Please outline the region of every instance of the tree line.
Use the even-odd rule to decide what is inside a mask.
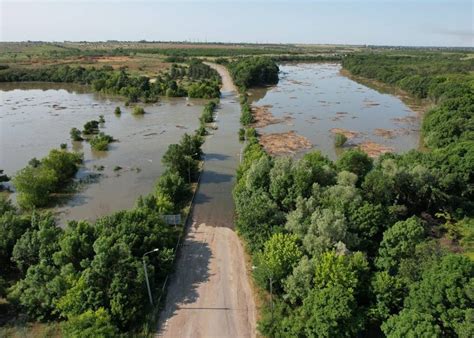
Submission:
[[[110,94],[120,95],[126,98],[128,102],[156,102],[160,96],[188,96],[198,98],[218,98],[220,94],[219,89],[219,78],[217,73],[208,66],[194,59],[188,67],[184,67],[180,76],[176,76],[176,66],[172,66],[171,71],[157,76],[154,83],[147,76],[132,76],[125,69],[115,70],[110,66],[99,68],[92,67],[88,68],[80,66],[74,67],[67,65],[63,66],[32,68],[11,68],[0,70],[0,82],[12,82],[33,81],[54,82],[75,83],[89,85],[95,91]]]
[[[19,210],[5,199],[0,199],[0,296],[8,298],[7,312],[11,314],[24,314],[31,320],[61,322],[62,334],[69,336],[110,337],[122,334],[141,334],[152,310],[149,304],[142,260],[144,253],[158,248],[157,254],[146,255],[145,261],[155,304],[160,297],[161,287],[166,277],[172,271],[177,240],[182,234],[183,226],[175,227],[165,224],[161,215],[184,213],[192,195],[192,187],[199,177],[203,138],[198,130],[194,135],[184,134],[178,144],[171,144],[161,160],[166,169],[156,182],[152,193],[138,199],[134,208],[120,211],[92,222],[86,221],[69,221],[64,229],[57,225],[52,213],[34,211],[30,213]],[[56,184],[68,182],[77,169],[76,162],[80,155],[53,149],[48,157],[29,165],[28,170],[44,170],[49,175],[59,175],[58,180],[51,180],[51,190]],[[218,103],[214,102],[203,109],[203,115],[214,111]],[[36,176],[29,180],[29,185],[36,186]],[[14,179],[15,186],[19,181],[17,174]]]
[[[279,67],[270,57],[248,57],[246,58],[242,58],[228,64],[227,66],[235,84],[239,88],[242,93],[248,88],[258,86],[269,85],[278,83],[278,77]]]
[[[271,157],[261,147],[254,129],[248,128],[241,132],[246,140],[243,159],[237,171],[237,182],[233,192],[236,209],[236,226],[251,255],[255,282],[265,293],[258,329],[263,335],[272,337],[413,336],[448,337],[468,337],[474,335],[472,286],[474,273],[473,253],[474,245],[474,175],[474,147],[469,135],[452,139],[444,146],[434,147],[428,152],[411,151],[405,154],[384,154],[374,161],[358,149],[347,150],[334,162],[317,151],[308,153],[298,160],[286,157]],[[344,66],[360,75],[372,72],[389,73],[398,69],[400,61],[405,65],[405,76],[410,76],[409,60],[393,61],[383,56],[355,56],[345,58]],[[248,126],[252,117],[246,97],[242,96],[242,124]],[[468,100],[461,89],[454,97],[444,93],[437,95],[440,105],[451,100]],[[463,123],[470,124],[473,118],[471,113]],[[449,92],[452,88],[447,82],[443,88]],[[443,114],[457,114],[454,108]],[[456,68],[446,61],[450,70]]]
[[[474,122],[471,115],[474,110],[474,90],[472,86],[474,66],[474,59],[466,58],[464,54],[416,53],[405,55],[372,53],[374,54],[357,54],[349,55],[343,59],[342,66],[353,74],[373,79],[398,87],[419,98],[430,100],[437,105],[427,113],[423,121],[422,131],[425,143],[432,148],[443,147],[456,142],[474,141]]]

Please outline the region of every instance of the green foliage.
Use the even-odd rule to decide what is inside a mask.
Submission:
[[[174,96],[185,96],[189,93],[190,97],[209,98],[219,98],[219,84],[220,78],[215,70],[193,58],[188,67],[173,65],[168,72],[161,73],[156,77],[155,82],[150,82],[150,78],[143,76],[132,76],[123,69],[115,70],[111,67],[105,66],[101,68],[89,67],[72,67],[68,65],[64,66],[30,68],[18,67],[0,70],[0,82],[37,81],[72,83],[85,84],[90,86],[95,91],[110,94],[120,95],[126,98],[128,102],[157,102],[159,95]],[[121,51],[118,55],[123,55]]]
[[[132,109],[132,114],[135,115],[141,115],[145,114],[144,108],[140,106],[134,106],[133,111]]]
[[[376,260],[376,264],[378,268],[393,272],[397,269],[401,260],[405,258],[410,258],[415,252],[415,247],[424,239],[424,229],[419,219],[415,217],[413,217],[404,221],[400,221],[396,223],[390,228],[383,233],[383,239],[380,244],[379,254]]]
[[[29,209],[36,207],[46,206],[50,201],[50,194],[54,192],[58,192],[65,187],[69,183],[76,173],[82,161],[82,155],[77,153],[73,153],[62,150],[52,149],[48,156],[39,161],[38,160],[19,171],[13,180],[13,182],[18,193],[18,202],[22,208]]]
[[[7,272],[13,270],[11,258],[15,244],[28,229],[30,226],[30,219],[26,216],[19,215],[17,211],[9,201],[4,198],[0,198],[0,272],[3,276]]]
[[[271,59],[267,57],[250,57],[246,58],[243,58],[229,64],[229,69],[234,82],[243,92],[247,88],[264,85],[275,84],[278,82],[278,75],[279,69],[276,63]]]
[[[257,282],[262,288],[269,288],[269,283],[273,283],[273,287],[277,290],[282,287],[282,282],[291,272],[293,268],[297,263],[302,255],[297,243],[297,236],[280,233],[276,233],[265,242],[263,251],[260,252],[255,256],[256,268],[254,275]]]
[[[88,135],[95,134],[99,132],[99,122],[95,120],[92,120],[85,123],[83,128],[83,132],[81,132],[85,135]]]
[[[76,128],[72,128],[70,133],[69,134],[71,135],[71,139],[74,141],[82,141],[81,132],[80,130]]]
[[[88,310],[79,315],[71,317],[68,321],[63,324],[62,332],[66,337],[77,338],[75,337],[100,338],[106,338],[113,337],[118,335],[117,329],[112,325],[110,316],[104,308],[100,308],[95,311]]]
[[[16,176],[14,177],[13,182],[18,192],[18,196],[17,201],[22,208],[29,209],[36,207],[39,207],[47,205],[49,201],[49,195],[55,190],[54,188],[57,183],[57,178],[54,171],[43,167],[41,168],[35,168],[28,166],[18,172]]]
[[[239,141],[244,141],[245,139],[245,134],[246,130],[244,128],[240,128],[238,133]]]
[[[335,164],[340,171],[345,170],[351,172],[357,175],[359,182],[362,182],[366,174],[372,169],[373,163],[372,159],[368,157],[366,153],[360,150],[356,149],[350,149],[342,153]]]
[[[165,224],[154,208],[150,209],[144,205],[136,209],[116,213],[98,220],[93,224],[82,221],[69,223],[64,231],[55,224],[51,215],[33,216],[31,226],[16,243],[13,252],[13,260],[25,274],[11,289],[8,296],[11,301],[17,304],[33,318],[44,320],[49,319],[66,318],[71,322],[66,325],[68,329],[75,330],[91,321],[95,321],[99,327],[90,327],[91,330],[101,329],[104,324],[109,329],[125,331],[136,329],[148,311],[148,300],[144,283],[142,257],[144,253],[155,248],[159,249],[159,253],[148,257],[146,261],[150,279],[153,290],[159,290],[158,286],[172,268],[172,253],[178,234],[176,229]],[[103,317],[104,313],[92,314],[102,308],[108,313],[106,321]],[[159,297],[158,292],[154,292],[154,297]]]
[[[122,111],[121,111],[120,107],[117,106],[114,110],[114,114],[117,115],[121,115]]]
[[[108,149],[108,145],[113,142],[115,141],[112,136],[106,134],[102,132],[98,133],[100,134],[94,136],[90,141],[91,148],[94,150],[99,151],[107,151]]]
[[[183,208],[185,204],[189,199],[191,192],[190,187],[186,180],[176,172],[167,170],[164,174],[162,174],[156,183],[154,193],[157,199],[157,203],[163,207],[165,206],[163,203],[171,202],[174,207],[169,211],[175,212],[179,212],[179,210]],[[168,209],[168,205],[167,207],[164,209]]]
[[[240,121],[243,126],[248,126],[254,122],[254,118],[251,109],[250,104],[246,103],[242,105],[241,110],[241,114]]]
[[[182,139],[180,144],[171,144],[168,148],[162,159],[163,164],[171,171],[178,173],[181,177],[185,178],[189,182],[195,180],[199,171],[199,161],[202,155],[201,145],[203,144],[203,140],[201,136],[197,135],[192,136],[185,134]]]
[[[191,85],[187,87],[188,96],[191,98],[205,98],[203,99],[220,98],[220,89],[219,82],[215,80],[214,81],[200,80],[199,82],[195,82],[191,84]]]
[[[248,138],[233,193],[236,206],[236,226],[247,245],[257,266],[254,272],[259,286],[268,290],[269,277],[274,269],[283,277],[274,283],[272,302],[264,301],[258,327],[262,335],[280,337],[340,337],[344,336],[435,337],[473,336],[472,283],[474,263],[460,253],[472,258],[472,211],[474,207],[474,183],[472,173],[474,154],[472,138],[472,86],[467,87],[472,61],[459,61],[460,54],[411,53],[396,57],[389,52],[365,56],[357,55],[344,58],[344,66],[357,75],[362,75],[396,85],[421,97],[429,97],[440,105],[429,113],[423,128],[426,143],[435,148],[429,152],[410,151],[404,154],[384,154],[374,161],[358,149],[348,150],[334,163],[317,152],[308,153],[298,160],[269,157],[263,150],[255,136]],[[302,253],[288,263],[285,256],[267,248],[267,243],[278,236],[293,236]],[[250,109],[246,96],[241,95],[242,125],[252,123]],[[448,221],[442,226],[439,222],[439,214]]]
[[[346,143],[347,139],[347,137],[343,134],[338,133],[334,135],[336,136],[335,137],[334,142],[336,147],[341,147]]]
[[[430,99],[439,105],[430,111],[424,118],[422,130],[425,143],[432,148],[440,148],[459,141],[473,141],[474,125],[472,114],[474,107],[474,90],[472,86],[472,60],[460,54],[435,53],[422,53],[410,55],[402,55],[379,53],[375,54],[356,54],[345,57],[342,65],[353,74],[375,79],[398,87],[419,98]]]
[[[29,267],[38,263],[42,260],[47,261],[52,261],[52,254],[57,250],[58,244],[57,242],[62,232],[61,228],[58,228],[53,218],[52,214],[39,215],[33,214],[30,227],[26,230],[16,242],[12,252],[11,260],[16,264],[19,270],[23,273],[27,271]]]
[[[474,301],[474,296],[472,293],[472,286],[474,282],[474,264],[468,258],[458,255],[446,255],[438,262],[427,268],[423,273],[420,281],[412,285],[408,296],[405,300],[405,308],[402,312],[408,309],[420,314],[431,316],[440,326],[443,336],[461,336],[463,331],[467,329],[468,324],[470,333],[474,332],[474,325],[472,321],[472,305]],[[407,319],[402,314],[398,318],[393,320],[392,323],[397,329]],[[419,329],[418,324],[412,329]]]
[[[428,338],[437,337],[443,337],[442,332],[439,326],[431,315],[417,312],[412,310],[402,310],[399,315],[392,317],[382,325],[383,332],[389,337],[424,337]]]
[[[214,112],[218,104],[216,100],[212,100],[205,105],[200,119],[202,123],[210,123],[214,121]]]

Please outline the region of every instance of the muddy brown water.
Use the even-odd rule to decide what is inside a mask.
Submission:
[[[339,64],[304,63],[300,64],[286,64],[280,65],[280,80],[277,86],[250,90],[252,104],[259,106],[268,105],[275,118],[285,121],[257,129],[263,133],[284,133],[292,130],[310,140],[314,149],[318,149],[334,160],[342,150],[334,146],[334,135],[330,130],[334,128],[339,128],[357,132],[357,136],[347,142],[348,147],[370,141],[391,148],[396,152],[405,152],[411,149],[419,147],[420,139],[419,131],[420,127],[420,118],[418,114],[398,97],[388,93],[384,93],[368,87],[340,74],[341,67]],[[300,153],[312,150],[304,149]]]
[[[79,192],[66,199],[56,210],[61,224],[70,219],[87,219],[92,220],[119,210],[132,207],[138,196],[150,193],[153,189],[154,183],[163,171],[161,159],[169,144],[178,142],[185,132],[192,133],[198,126],[200,116],[205,100],[187,100],[183,98],[169,99],[163,98],[159,103],[143,105],[147,114],[140,116],[131,115],[131,108],[124,106],[123,99],[106,97],[88,92],[87,88],[62,84],[1,84],[0,89],[0,168],[12,177],[17,171],[26,166],[29,160],[34,157],[40,158],[62,143],[67,143],[70,148],[84,153],[84,164],[76,177],[81,178],[87,177],[90,173],[100,173],[98,180],[82,185]],[[69,133],[72,126],[81,129],[86,121],[98,119],[99,115],[104,115],[106,122],[101,130],[117,139],[106,152],[91,151],[90,145],[86,142],[71,142]],[[114,110],[117,105],[123,110],[120,116],[114,115]],[[118,171],[113,171],[116,166],[123,167]],[[100,166],[105,166],[103,171],[96,170]]]

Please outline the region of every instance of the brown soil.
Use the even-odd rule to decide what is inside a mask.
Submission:
[[[272,124],[277,124],[285,121],[283,120],[285,119],[279,119],[273,116],[273,115],[270,110],[271,107],[272,109],[272,105],[264,105],[262,106],[254,106],[251,108],[255,121],[253,124],[254,129],[255,128],[262,128]]]
[[[373,130],[375,135],[383,137],[387,139],[391,139],[395,137],[399,134],[399,131],[380,128],[377,128]]]
[[[377,157],[381,155],[382,154],[389,152],[393,152],[393,148],[391,147],[385,146],[371,141],[367,141],[359,145],[360,149],[368,154],[368,156],[373,157]]]
[[[404,117],[401,117],[390,119],[394,122],[398,123],[415,124],[418,120],[419,119],[415,116],[411,115],[408,115]]]
[[[272,155],[293,154],[301,150],[311,148],[312,146],[311,142],[306,137],[296,134],[293,130],[285,133],[280,133],[262,134],[260,137],[260,143],[267,152]]]
[[[81,57],[80,59],[93,61],[100,62],[127,62],[131,60],[131,58],[127,56],[83,56],[85,57]]]
[[[350,139],[357,137],[360,135],[360,132],[355,131],[351,131],[343,128],[334,128],[330,129],[330,132],[334,134],[341,134]]]

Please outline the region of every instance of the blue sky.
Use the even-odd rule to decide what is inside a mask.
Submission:
[[[1,19],[0,36],[1,41],[42,40],[52,41],[75,40],[124,40],[199,41],[281,43],[312,43],[447,46],[474,46],[473,19],[473,0],[335,0],[331,1],[311,0],[276,1],[265,0],[255,1],[233,0],[209,1],[187,0],[163,1],[101,0],[54,0],[46,1],[0,0]]]

